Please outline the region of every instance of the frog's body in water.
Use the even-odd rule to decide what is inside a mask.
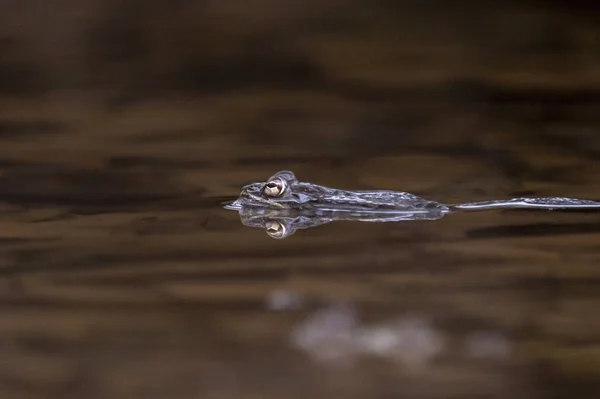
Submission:
[[[407,192],[381,190],[371,191],[358,190],[356,191],[342,190],[305,182],[300,182],[292,171],[279,171],[264,182],[253,183],[243,187],[237,200],[225,206],[226,209],[238,210],[244,224],[255,226],[267,224],[268,216],[277,217],[299,228],[308,228],[334,220],[347,220],[381,222],[413,220],[431,220],[438,219],[451,212],[458,211],[478,211],[500,209],[592,210],[600,210],[600,202],[596,201],[562,197],[522,198],[466,203],[450,205],[428,200]]]
[[[486,210],[502,208],[574,209],[600,209],[600,202],[595,201],[561,197],[529,198],[516,198],[510,199],[447,205],[434,201],[424,199],[411,193],[381,190],[373,191],[353,191],[337,189],[299,181],[292,171],[280,171],[269,178],[267,182],[250,184],[243,187],[238,199],[228,206],[229,209],[238,209],[242,207],[258,207],[280,209],[318,209],[339,212],[352,212],[352,211],[385,213],[392,212],[440,212],[445,213],[455,210]]]

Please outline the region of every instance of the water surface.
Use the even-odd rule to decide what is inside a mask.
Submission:
[[[434,0],[429,8],[386,2],[290,2],[289,9],[269,1],[254,9],[233,2],[99,3],[90,0],[80,7],[67,1],[41,13],[24,3],[8,2],[0,12],[5,39],[0,45],[7,56],[0,63],[0,398],[167,398],[171,399],[264,398],[596,398],[600,387],[600,213],[503,211],[451,214],[439,220],[380,224],[334,222],[275,241],[262,230],[243,226],[236,212],[223,209],[220,202],[235,198],[244,184],[263,180],[280,169],[292,169],[301,180],[338,188],[404,190],[445,204],[525,196],[565,196],[600,200],[600,125],[593,12],[578,12],[561,2],[506,2],[493,8],[469,4],[459,13]]]

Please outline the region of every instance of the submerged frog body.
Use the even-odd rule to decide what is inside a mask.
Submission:
[[[243,187],[238,199],[227,207],[231,209],[238,209],[244,207],[255,207],[280,209],[317,210],[340,212],[351,212],[355,211],[366,212],[449,212],[449,207],[434,201],[430,201],[409,193],[383,190],[371,191],[353,191],[337,189],[299,181],[291,171],[280,171],[263,183],[253,183]]]

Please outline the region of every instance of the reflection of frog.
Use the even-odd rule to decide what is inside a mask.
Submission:
[[[239,213],[242,224],[251,227],[256,227],[265,229],[268,235],[277,239],[285,238],[293,234],[299,229],[307,229],[334,221],[386,222],[395,222],[417,220],[434,220],[443,217],[444,213],[439,211],[413,212],[409,211],[385,212],[363,212],[355,211],[341,212],[328,210],[302,209],[272,209],[256,207],[244,207],[239,209]]]
[[[403,192],[379,190],[375,191],[353,191],[336,189],[299,181],[291,171],[280,171],[263,183],[253,183],[243,187],[237,200],[225,206],[226,209],[238,210],[243,224],[248,226],[265,228],[270,236],[276,238],[286,238],[297,230],[313,227],[336,220],[375,222],[394,222],[414,220],[436,220],[453,211],[466,211],[504,209],[589,210],[594,209],[600,211],[600,202],[596,201],[557,197],[535,198],[518,198],[448,205],[424,199],[413,194]]]

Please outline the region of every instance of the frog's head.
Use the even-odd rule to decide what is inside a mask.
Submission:
[[[292,171],[278,171],[265,182],[259,182],[248,184],[241,189],[238,199],[226,207],[230,209],[238,209],[242,207],[263,207],[284,209],[291,208],[295,208],[305,203],[317,200],[320,191],[317,186],[301,184]]]

